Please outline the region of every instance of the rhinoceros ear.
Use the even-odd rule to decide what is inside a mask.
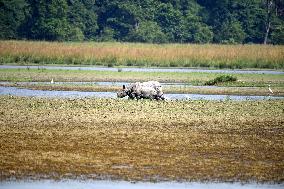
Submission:
[[[126,88],[124,84],[123,87],[124,90]]]

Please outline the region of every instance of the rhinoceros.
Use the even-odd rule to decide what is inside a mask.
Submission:
[[[117,97],[122,98],[128,95],[129,99],[144,99],[142,98],[149,99],[164,100],[164,98],[161,85],[159,82],[155,81],[149,81],[147,82],[140,83],[140,82],[133,83],[126,87],[127,86],[123,85],[123,90],[118,92],[117,95]]]

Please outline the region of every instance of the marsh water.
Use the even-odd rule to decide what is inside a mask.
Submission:
[[[104,180],[100,181],[88,180],[62,180],[58,181],[48,180],[37,180],[35,181],[27,180],[19,181],[8,181],[0,182],[0,189],[39,189],[37,188],[46,189],[82,189],[80,188],[88,189],[92,189],[96,188],[101,189],[145,189],[149,188],[154,189],[167,189],[171,188],[180,189],[188,189],[186,188],[195,189],[211,189],[215,188],[222,189],[280,189],[284,187],[284,184],[264,184],[250,183],[246,184],[238,183],[209,183],[187,182],[159,182],[155,183],[145,182],[139,182],[133,183],[125,181],[110,181]]]
[[[69,86],[67,85],[78,86],[118,86],[122,87],[123,85],[127,85],[126,86],[130,84],[130,82],[55,82],[51,84],[50,82],[0,82],[0,85],[7,85],[16,84],[29,86],[30,85],[54,85],[52,86],[60,85]],[[160,84],[164,87],[179,87],[183,88],[183,87],[202,88],[217,88],[221,89],[226,88],[228,87],[212,86],[195,86],[190,83],[162,83]],[[251,87],[241,87],[244,89],[249,88],[253,88]],[[230,87],[233,88],[235,87]]]
[[[57,82],[57,81],[53,83],[53,85],[91,85],[108,86],[117,86],[128,85],[131,83],[129,82],[108,82],[110,81],[102,82]],[[4,82],[0,82],[0,84],[9,84],[13,83],[29,85],[42,84],[51,84],[50,82],[6,82],[2,81]],[[164,86],[193,86],[189,83],[160,83]]]
[[[187,68],[144,68],[130,67],[120,68],[108,67],[88,66],[27,66],[7,65],[0,65],[0,69],[50,69],[71,70],[85,70],[106,71],[117,71],[119,70],[123,72],[196,72],[211,73],[215,73],[236,74],[275,74],[279,75],[280,74],[284,74],[284,72],[282,71],[268,70],[241,70],[215,69],[207,69]]]
[[[0,95],[26,96],[31,97],[42,97],[65,98],[85,98],[89,97],[102,98],[116,98],[116,93],[114,92],[94,92],[72,91],[60,91],[52,90],[54,91],[36,90],[27,89],[23,88],[11,87],[0,86]],[[257,100],[280,99],[284,99],[284,97],[268,96],[249,96],[227,95],[215,95],[193,94],[165,94],[165,98],[171,100]]]

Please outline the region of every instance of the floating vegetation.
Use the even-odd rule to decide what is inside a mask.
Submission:
[[[237,102],[233,101],[151,101],[147,100],[135,101],[112,99],[49,99],[0,96],[0,179],[33,177],[34,178],[71,178],[78,177],[98,179],[104,178],[145,181],[175,180],[222,181],[230,181],[283,182],[284,132],[284,100],[250,101]]]

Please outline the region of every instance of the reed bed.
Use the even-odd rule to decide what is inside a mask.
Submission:
[[[226,68],[271,68],[275,69],[284,68],[284,46],[260,45],[221,45],[207,44],[203,45],[185,44],[165,44],[163,45],[131,43],[97,43],[93,42],[77,43],[44,42],[22,41],[0,41],[0,63],[24,63],[29,64],[33,63],[38,64],[65,64],[88,65],[121,66],[134,66],[169,67],[203,67]]]
[[[254,101],[244,101],[240,102],[230,101],[177,101],[161,102],[145,100],[135,101],[108,99],[53,99],[0,96],[0,180],[15,178],[51,178],[55,179],[68,178],[119,179],[135,181],[159,181],[163,180],[210,181],[275,182],[284,182],[284,123],[284,100]]]

